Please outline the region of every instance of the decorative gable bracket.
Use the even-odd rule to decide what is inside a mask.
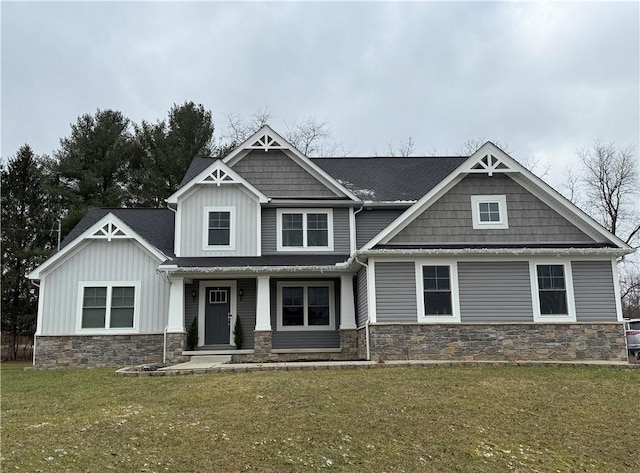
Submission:
[[[488,153],[480,158],[476,163],[471,165],[470,169],[467,170],[468,173],[476,173],[487,174],[492,177],[494,173],[499,173],[518,172],[492,153]]]
[[[219,187],[222,184],[237,184],[241,182],[239,181],[229,174],[223,169],[219,168],[216,168],[209,174],[203,177],[199,182],[205,184],[214,184]]]
[[[246,149],[260,149],[266,152],[273,149],[286,149],[287,147],[278,142],[275,137],[271,135],[268,131],[265,131],[257,137],[259,138],[247,147],[246,145]]]
[[[106,239],[110,242],[112,239],[129,238],[133,238],[130,236],[116,224],[112,222],[108,222],[103,226],[96,231],[90,236],[87,238],[96,239]]]

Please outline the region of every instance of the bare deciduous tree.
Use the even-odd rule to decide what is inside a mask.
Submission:
[[[238,114],[230,114],[226,115],[227,121],[227,126],[226,130],[222,135],[222,137],[235,146],[245,141],[250,136],[271,120],[271,112],[267,109],[261,109],[256,110],[247,120]]]
[[[610,231],[630,245],[635,242],[640,231],[640,212],[638,208],[640,193],[638,189],[638,163],[632,146],[619,147],[613,142],[606,142],[598,139],[591,148],[579,150],[577,153],[583,165],[583,174],[581,178],[581,182],[583,193],[578,200],[578,204],[582,203],[584,209]]]
[[[388,155],[392,157],[408,157],[412,155],[415,151],[415,140],[410,136],[405,140],[401,140],[398,146],[394,147],[392,142],[387,142],[387,147]]]
[[[323,150],[323,143],[331,135],[329,125],[325,122],[319,122],[314,118],[310,117],[303,121],[295,120],[286,126],[285,138],[306,156],[315,156]]]

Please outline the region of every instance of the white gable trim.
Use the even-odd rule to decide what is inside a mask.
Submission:
[[[335,179],[314,163],[284,138],[267,125],[265,125],[252,135],[242,144],[223,159],[224,163],[233,166],[247,155],[246,150],[260,149],[267,152],[272,149],[281,150],[297,164],[314,177],[338,196],[345,196],[357,202],[361,200]]]
[[[474,173],[484,173],[491,176],[495,173],[513,173],[512,178],[577,227],[593,238],[595,234],[599,236],[621,248],[630,249],[631,247],[603,227],[597,222],[528,170],[492,143],[488,141],[446,178],[402,214],[365,245],[361,249],[368,250],[379,244],[386,244],[450,189],[467,175]]]
[[[177,203],[179,198],[191,190],[197,185],[214,185],[218,187],[222,185],[237,185],[244,186],[249,192],[257,197],[260,203],[267,203],[269,198],[234,171],[220,159],[217,159],[185,185],[169,197],[166,201],[168,203]]]
[[[140,246],[160,262],[166,261],[170,258],[164,254],[148,242],[112,213],[108,213],[97,222],[89,228],[58,252],[53,255],[47,260],[27,275],[27,278],[36,280],[41,279],[41,274],[74,253],[76,249],[80,249],[82,244],[94,239],[105,239],[110,242],[113,239],[132,239]]]

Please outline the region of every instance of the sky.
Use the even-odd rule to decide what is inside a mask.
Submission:
[[[518,160],[540,160],[541,167],[550,166],[546,180],[558,185],[569,167],[577,166],[576,150],[590,146],[598,138],[639,148],[640,126],[640,4],[636,2],[239,2],[107,2],[1,2],[1,157],[8,158],[27,142],[39,154],[52,154],[80,115],[102,109],[117,109],[134,122],[163,120],[173,104],[193,101],[212,111],[218,140],[224,132],[228,114],[248,117],[258,109],[270,110],[272,127],[282,133],[288,124],[310,118],[329,124],[332,141],[349,156],[383,155],[410,136],[415,143],[415,155],[456,155],[466,140],[480,138],[500,143]]]

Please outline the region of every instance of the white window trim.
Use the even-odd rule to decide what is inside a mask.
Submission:
[[[336,326],[335,305],[335,294],[333,281],[306,281],[302,282],[290,281],[281,281],[277,283],[277,331],[334,331]],[[329,325],[323,326],[307,326],[308,320],[307,288],[311,286],[314,287],[329,287]],[[304,317],[305,325],[299,326],[283,326],[283,320],[282,287],[304,287]]]
[[[304,209],[298,208],[279,208],[277,211],[277,251],[303,252],[334,251],[333,209],[329,208],[308,208]],[[299,247],[285,247],[282,243],[282,214],[303,214],[303,246]],[[328,245],[323,247],[319,246],[307,246],[307,214],[322,213],[327,214]]]
[[[473,229],[508,229],[508,218],[506,200],[506,195],[471,195],[472,215]],[[480,219],[479,203],[498,203],[500,220],[497,222],[481,222]]]
[[[460,312],[460,305],[457,266],[457,261],[449,259],[426,258],[416,260],[415,266],[417,305],[418,310],[417,313],[418,322],[427,323],[458,323],[461,321]],[[448,266],[450,271],[450,282],[453,314],[449,316],[445,315],[440,316],[426,315],[424,308],[424,293],[423,266]]]
[[[204,207],[203,212],[203,251],[235,251],[236,233],[236,223],[235,206],[216,206],[214,207]],[[230,212],[230,234],[229,245],[208,245],[209,215],[210,212]]]
[[[564,259],[535,259],[529,261],[530,279],[530,283],[532,296],[533,316],[534,322],[540,323],[553,322],[576,322],[576,315],[571,261]],[[545,315],[540,313],[539,286],[538,288],[537,265],[563,265],[564,269],[566,297],[567,297],[567,308],[568,314],[561,314]]]
[[[78,286],[77,313],[76,334],[90,335],[91,334],[106,334],[110,335],[139,333],[140,305],[141,298],[140,291],[141,284],[140,281],[80,281]],[[106,301],[105,328],[82,328],[82,319],[84,292],[85,287],[107,287]],[[134,287],[134,305],[133,328],[109,328],[110,322],[112,297],[111,296],[113,287]]]

